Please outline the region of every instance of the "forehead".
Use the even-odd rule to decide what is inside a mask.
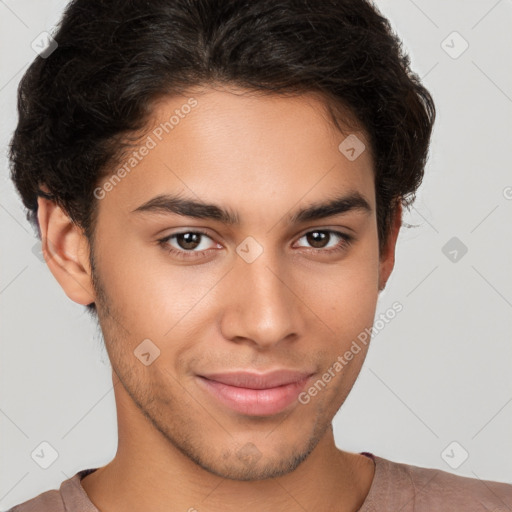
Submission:
[[[295,137],[298,132],[306,130],[312,134],[320,129],[338,139],[341,134],[359,133],[363,140],[366,136],[361,123],[349,109],[342,107],[340,101],[336,103],[318,91],[308,91],[303,93],[277,92],[250,90],[230,85],[216,85],[215,87],[199,86],[179,95],[161,97],[153,101],[150,106],[151,115],[150,120],[151,131],[156,130],[156,138],[164,137],[172,131],[185,131],[177,128],[189,117],[188,123],[198,136],[207,132],[209,126],[216,127],[222,126],[224,133],[234,129],[238,132],[263,131],[270,133],[276,128],[275,123],[280,124],[281,135]],[[201,123],[205,131],[199,130]]]
[[[256,202],[259,206],[258,214],[261,218],[265,212],[277,214],[284,208],[290,209],[294,204],[316,202],[326,196],[332,197],[357,191],[374,207],[373,164],[366,135],[362,130],[340,132],[334,125],[321,98],[313,93],[298,96],[264,95],[241,89],[219,89],[191,90],[189,94],[162,98],[154,103],[148,130],[133,148],[138,155],[130,157],[130,152],[111,172],[124,167],[123,178],[108,194],[109,201],[118,200],[132,210],[153,197],[166,193],[179,194],[220,204],[229,204],[230,209],[241,212]]]

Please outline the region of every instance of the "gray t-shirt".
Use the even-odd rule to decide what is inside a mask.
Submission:
[[[452,512],[456,511],[471,512],[512,512],[512,484],[469,478],[435,469],[418,467],[385,459],[367,452],[361,453],[372,458],[375,464],[375,474],[368,494],[359,512]],[[69,479],[62,482],[59,490],[50,490],[12,508],[8,512],[100,512],[89,499],[80,482],[83,477],[98,468],[81,470]]]

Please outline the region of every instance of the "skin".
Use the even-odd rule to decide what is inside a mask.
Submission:
[[[372,157],[364,131],[342,133],[333,126],[319,98],[309,93],[294,97],[256,95],[229,87],[198,90],[188,96],[167,97],[154,105],[152,127],[166,120],[192,96],[199,102],[120,183],[99,200],[94,252],[96,288],[93,284],[89,244],[82,231],[51,201],[39,197],[39,219],[47,264],[69,298],[80,304],[95,302],[112,368],[119,430],[118,452],[113,460],[81,481],[91,500],[102,512],[139,511],[250,511],[358,510],[367,495],[374,476],[374,463],[367,457],[336,448],[331,422],[352,388],[366,356],[367,345],[306,405],[296,402],[281,413],[266,417],[250,416],[227,409],[198,385],[196,374],[244,369],[262,372],[278,368],[315,371],[314,382],[349,348],[359,333],[373,324],[378,296],[393,269],[395,245],[401,222],[401,211],[398,207],[385,250],[379,255]],[[160,193],[176,193],[229,208],[241,218],[238,225],[165,213],[132,213],[139,206]],[[359,210],[295,225],[287,217],[299,208],[356,190],[371,204],[371,213]],[[171,254],[157,239],[198,228],[208,232],[194,251],[202,257],[183,260]],[[353,235],[354,241],[331,255],[305,235],[315,230],[330,229]],[[348,133],[355,133],[368,149],[351,162],[337,148]],[[263,247],[263,253],[249,264],[235,250],[250,235]],[[146,367],[133,352],[147,338],[160,349],[160,356]],[[180,237],[168,240],[167,246],[186,253],[186,245]],[[324,244],[329,249],[344,242],[334,234]]]

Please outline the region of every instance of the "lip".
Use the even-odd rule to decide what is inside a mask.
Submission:
[[[267,416],[280,413],[297,401],[298,396],[313,373],[293,370],[278,370],[262,374],[242,371],[201,375],[197,375],[198,384],[220,403],[235,411],[246,415]]]

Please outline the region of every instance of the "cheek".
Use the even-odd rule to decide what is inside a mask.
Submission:
[[[98,245],[98,272],[104,288],[114,306],[126,323],[130,331],[135,331],[149,337],[151,333],[161,336],[183,317],[193,310],[200,300],[215,284],[215,276],[204,268],[178,265],[170,259],[164,250],[156,244],[130,239],[129,235],[122,237],[115,237],[113,232],[104,234]]]
[[[330,298],[325,303],[325,310],[330,321],[345,333],[354,335],[356,331],[363,329],[373,322],[378,296],[377,281],[378,277],[378,273],[370,270],[366,272],[353,272],[344,279],[334,280],[326,285],[324,294]]]
[[[339,335],[338,340],[345,342],[357,337],[360,332],[373,324],[378,297],[378,253],[373,244],[361,244],[353,254],[330,271],[328,276],[321,279],[321,286],[316,286],[313,303],[317,305],[319,316]]]

